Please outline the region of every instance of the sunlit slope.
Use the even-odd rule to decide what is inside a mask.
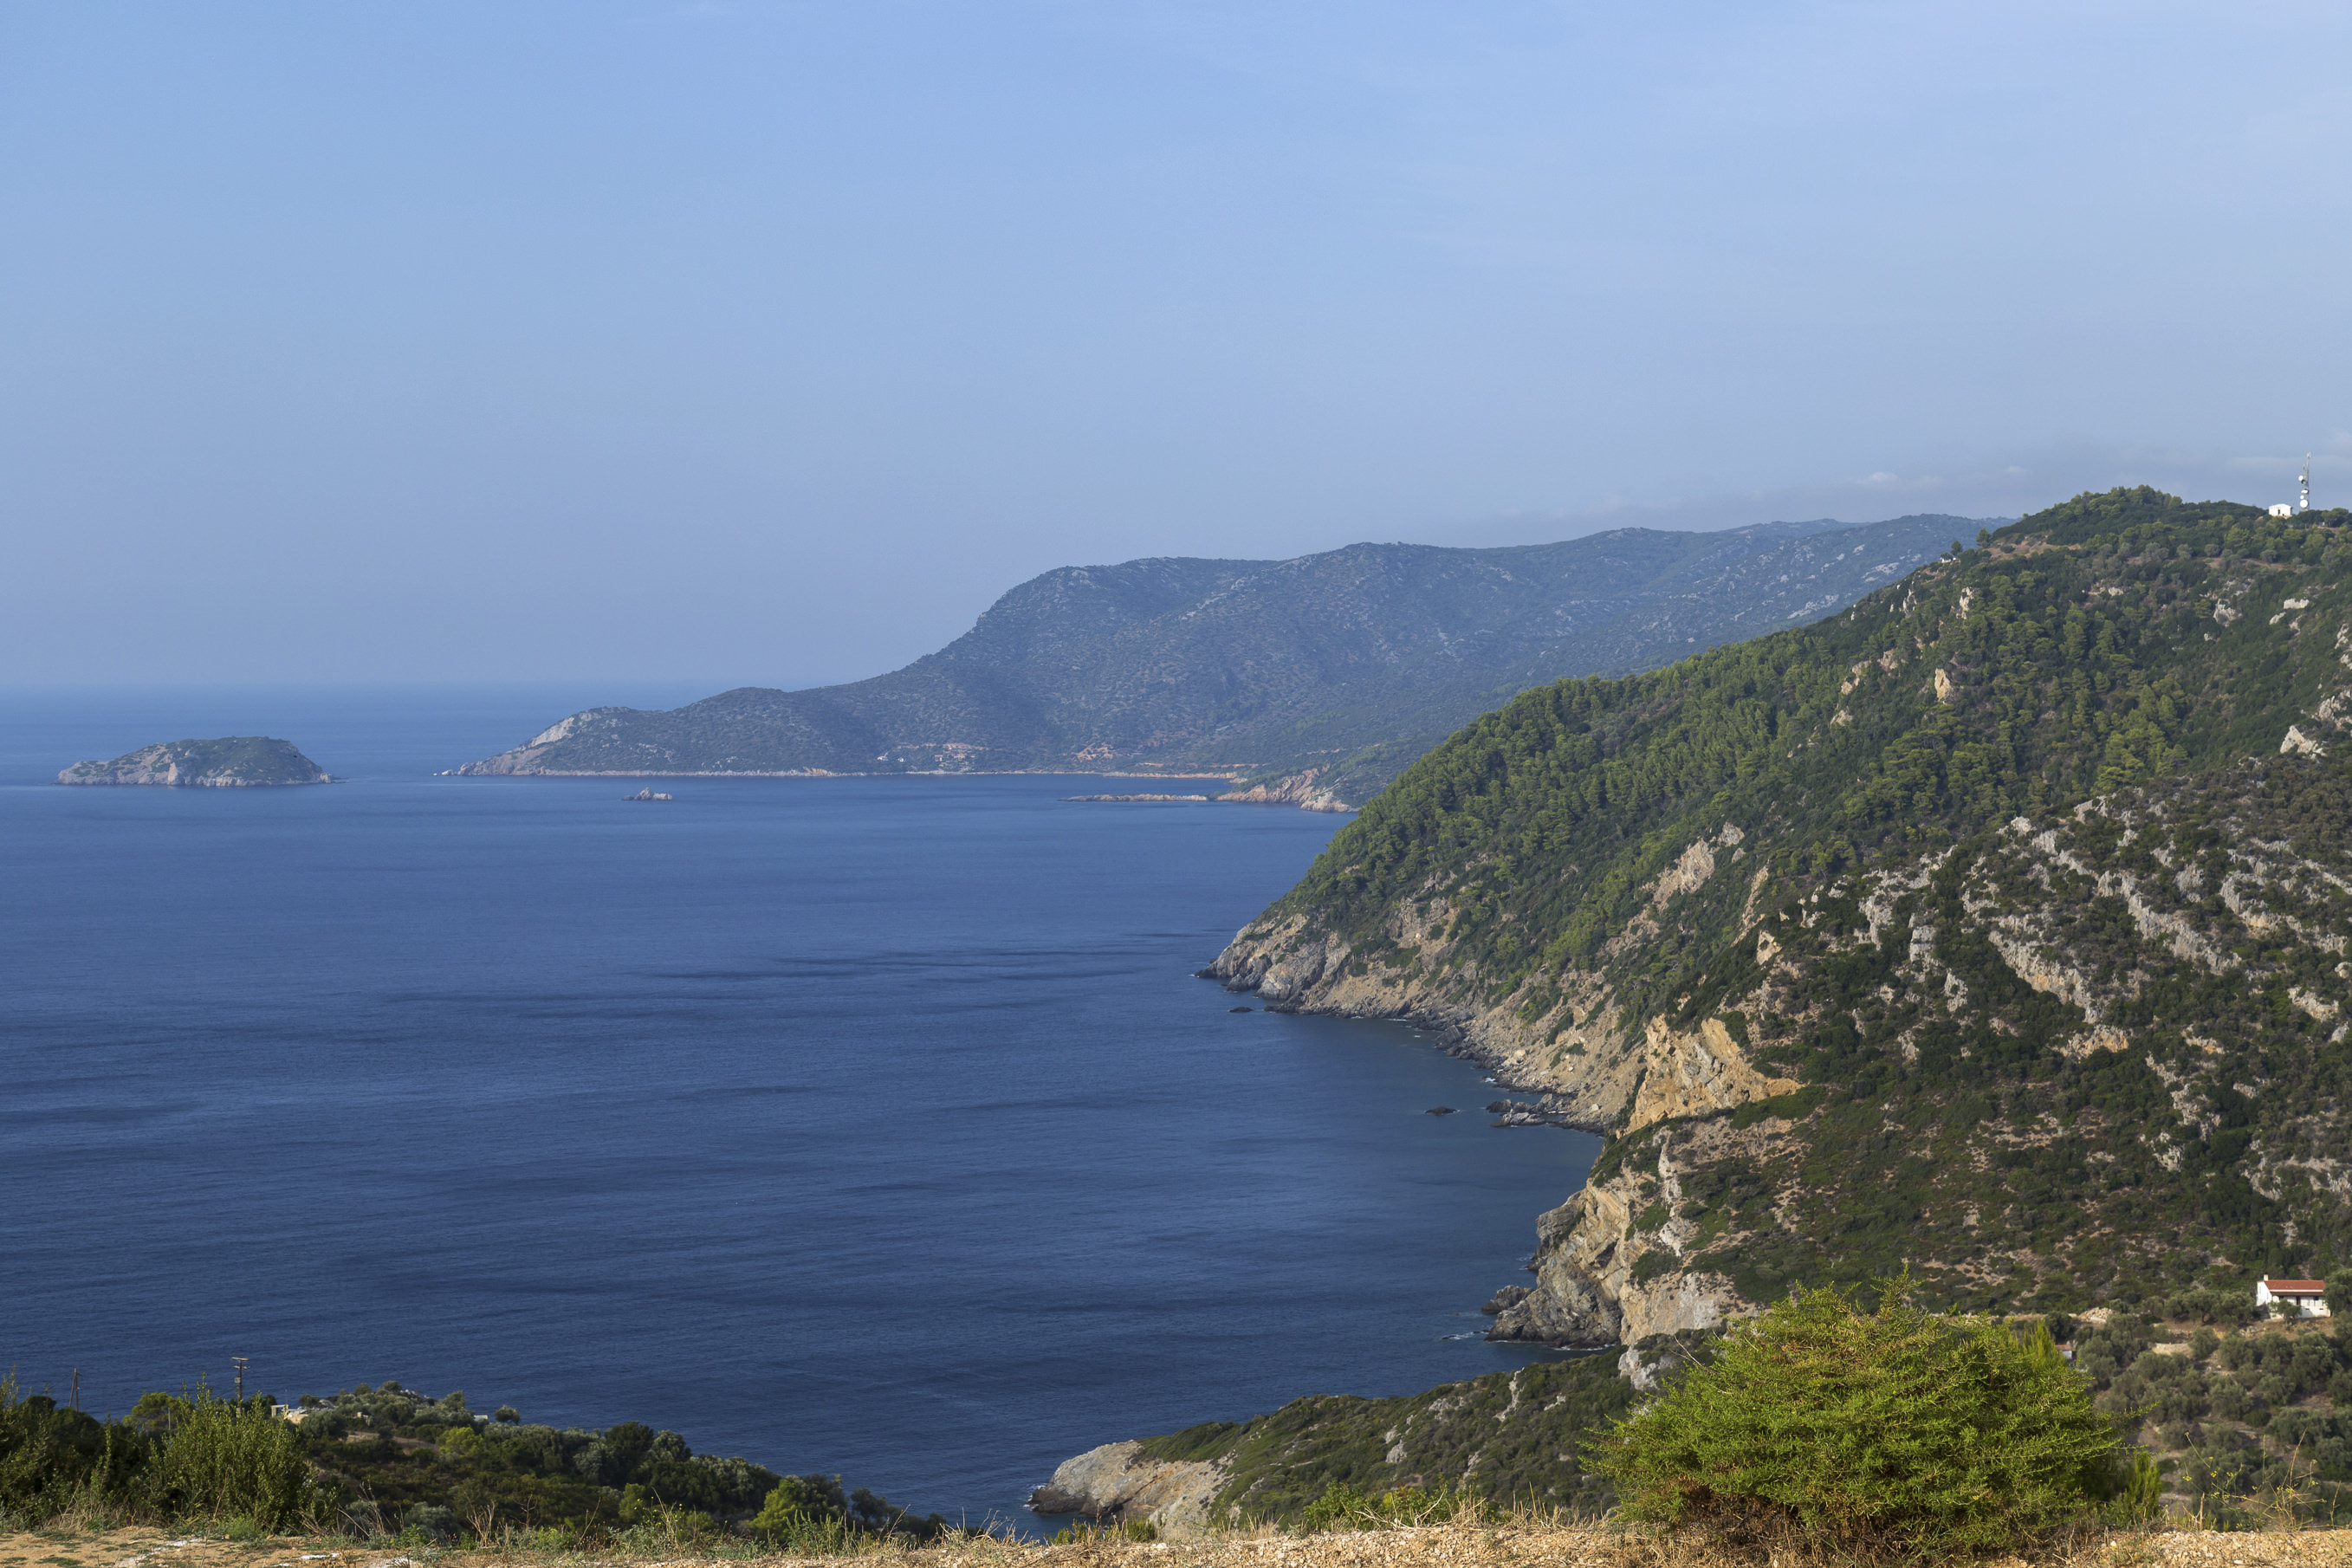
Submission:
[[[1958,1303],[2084,1302],[2154,1280],[2352,1259],[2345,945],[2352,931],[2352,789],[2335,754],[2352,708],[2352,552],[2340,510],[2282,521],[2232,503],[2186,504],[2146,489],[2084,497],[1999,531],[1990,548],[1924,568],[1833,618],[1623,679],[1565,681],[1522,695],[1410,767],[1218,961],[1218,973],[1286,1007],[1441,1015],[1518,1086],[1550,1089],[1619,1128],[1587,1192],[1544,1221],[1538,1291],[1503,1317],[1503,1333],[1589,1343],[1690,1326],[1801,1279],[1850,1279],[1912,1258]]]

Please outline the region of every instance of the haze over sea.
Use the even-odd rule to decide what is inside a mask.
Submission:
[[[1498,1091],[1402,1026],[1228,1012],[1236,1000],[1190,973],[1300,874],[1344,819],[1275,808],[1064,804],[1071,794],[1180,786],[1063,777],[673,781],[669,805],[624,804],[635,781],[435,778],[593,700],[674,703],[695,691],[382,690],[0,695],[0,882],[8,1115],[0,1119],[0,1366],[102,1412],[250,1356],[255,1386],[286,1398],[389,1378],[563,1426],[638,1419],[782,1470],[835,1472],[920,1510],[1008,1518],[1059,1460],[1099,1442],[1258,1413],[1306,1393],[1402,1394],[1531,1359],[1477,1341],[1479,1301],[1521,1275],[1536,1215],[1578,1188],[1597,1142],[1549,1129],[1494,1130],[1477,1110]],[[291,790],[66,789],[48,783],[61,765],[185,735],[281,734],[349,783]]]

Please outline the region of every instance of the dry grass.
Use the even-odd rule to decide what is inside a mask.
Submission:
[[[1831,1568],[1835,1563],[1797,1541],[1730,1542],[1696,1537],[1624,1539],[1591,1525],[1507,1524],[1437,1526],[1298,1537],[1268,1531],[1149,1543],[1102,1540],[1053,1547],[991,1538],[912,1550],[886,1548],[856,1560],[861,1568]],[[649,1556],[615,1551],[571,1555],[370,1548],[343,1542],[280,1538],[247,1544],[141,1528],[80,1531],[54,1528],[0,1536],[0,1568],[740,1568],[853,1562],[849,1559]],[[2053,1542],[2032,1557],[1987,1561],[1981,1568],[2322,1568],[2352,1563],[2352,1530],[2225,1533],[2174,1529],[2138,1533],[2096,1531]]]

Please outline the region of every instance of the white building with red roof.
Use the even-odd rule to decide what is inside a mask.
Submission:
[[[2325,1298],[2325,1282],[2314,1279],[2258,1279],[2253,1290],[2256,1307],[2267,1309],[2276,1307],[2284,1316],[2323,1317],[2330,1315]]]

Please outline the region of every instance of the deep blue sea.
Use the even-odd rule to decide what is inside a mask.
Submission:
[[[1495,1130],[1478,1110],[1498,1091],[1402,1026],[1228,1012],[1237,999],[1191,973],[1297,878],[1345,818],[1267,807],[1066,804],[1063,795],[1167,785],[1076,777],[671,781],[672,804],[624,803],[640,781],[436,778],[594,700],[669,705],[700,691],[574,689],[0,693],[0,1369],[104,1411],[250,1357],[253,1384],[283,1398],[387,1378],[562,1426],[641,1420],[783,1470],[835,1472],[923,1511],[1009,1519],[1059,1460],[1100,1442],[1259,1413],[1306,1393],[1402,1394],[1532,1358],[1479,1342],[1481,1300],[1521,1274],[1537,1215],[1579,1188],[1596,1141],[1550,1129]],[[349,783],[289,790],[68,789],[47,782],[65,764],[184,735],[281,734]]]

